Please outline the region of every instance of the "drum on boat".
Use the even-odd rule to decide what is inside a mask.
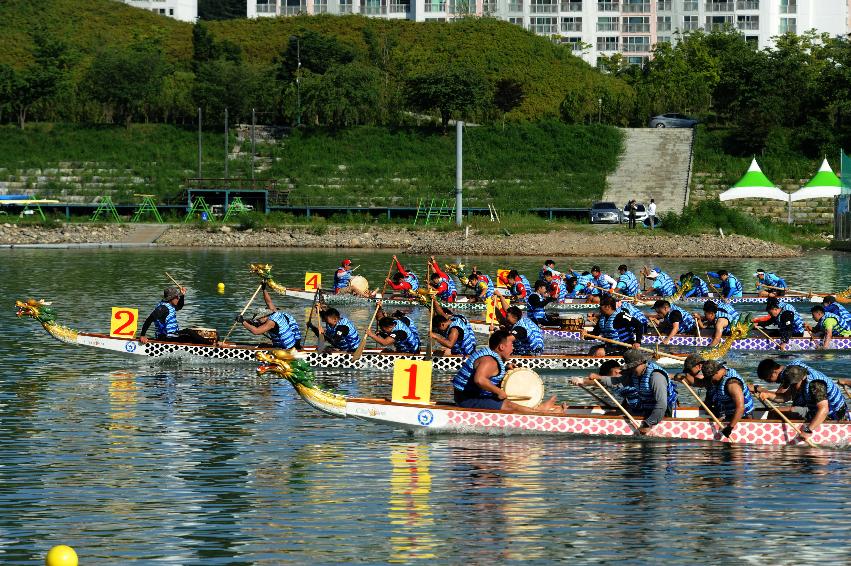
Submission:
[[[560,313],[560,326],[561,330],[570,331],[578,331],[582,329],[585,321],[583,315],[579,314],[574,314]]]
[[[544,385],[542,380],[537,373],[530,369],[526,368],[516,368],[507,372],[501,384],[501,388],[505,391],[508,396],[508,400],[523,406],[531,408],[535,407],[542,402],[544,395]],[[529,398],[515,400],[512,398]]]
[[[191,343],[214,345],[218,340],[218,333],[216,329],[210,328],[195,327],[183,329],[182,333]]]
[[[369,291],[369,284],[366,278],[359,275],[351,277],[350,281],[349,286],[354,290],[361,294],[367,294]]]

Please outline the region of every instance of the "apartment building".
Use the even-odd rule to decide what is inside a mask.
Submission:
[[[700,29],[709,30],[729,25],[737,29],[762,48],[769,45],[772,37],[790,31],[801,33],[812,28],[833,35],[845,35],[849,29],[851,0],[247,0],[247,14],[249,18],[268,16],[285,16],[303,13],[360,14],[374,17],[408,19],[418,21],[445,20],[470,15],[497,17],[558,41],[570,44],[576,53],[592,64],[596,64],[599,55],[609,55],[620,52],[632,63],[641,63],[650,56],[652,47],[655,43],[676,41],[676,32],[684,33]]]
[[[120,0],[129,5],[142,9],[148,10],[158,14],[174,18],[175,19],[188,22],[196,22],[198,14],[197,4],[199,0]]]

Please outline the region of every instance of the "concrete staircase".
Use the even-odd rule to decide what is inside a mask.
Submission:
[[[681,213],[687,200],[691,169],[692,146],[694,131],[690,129],[658,129],[643,128],[639,129],[625,129],[624,151],[617,169],[607,177],[607,187],[602,200],[615,202],[619,207],[624,207],[628,200],[635,198],[640,203],[649,204],[651,198],[655,199],[657,206],[657,215],[669,211]]]

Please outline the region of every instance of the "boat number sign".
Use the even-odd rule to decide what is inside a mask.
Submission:
[[[391,401],[398,403],[429,404],[432,381],[432,361],[397,359],[394,363]]]
[[[117,307],[112,307],[112,314],[110,322],[110,337],[117,338],[134,338],[137,330],[138,322],[138,309]]]
[[[485,299],[486,312],[485,315],[485,322],[488,324],[498,324],[498,320],[496,316],[496,310],[499,298],[495,296],[492,296]]]
[[[309,272],[305,273],[304,286],[305,291],[315,291],[321,287],[321,273]]]

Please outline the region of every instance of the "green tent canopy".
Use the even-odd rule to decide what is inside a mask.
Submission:
[[[839,178],[832,170],[826,158],[825,158],[817,174],[803,187],[791,195],[791,200],[794,201],[817,198],[825,198],[838,196],[841,192],[842,188],[842,184]]]
[[[789,194],[776,187],[765,175],[760,168],[754,158],[748,170],[740,180],[729,189],[718,196],[722,202],[730,200],[754,198],[771,199],[789,202]]]

